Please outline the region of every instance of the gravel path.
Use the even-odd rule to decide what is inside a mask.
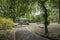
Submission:
[[[28,31],[26,27],[20,27],[22,28],[18,28],[18,29],[15,33],[15,40],[48,40],[41,37],[39,37]]]

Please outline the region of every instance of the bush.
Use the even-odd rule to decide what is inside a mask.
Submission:
[[[0,17],[0,30],[3,29],[3,30],[7,29],[11,29],[14,25],[14,23],[10,18],[6,18]]]

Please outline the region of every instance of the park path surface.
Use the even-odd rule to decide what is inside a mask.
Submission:
[[[36,35],[29,31],[28,30],[26,27],[20,27],[19,29],[18,27],[15,33],[15,39],[13,40],[48,40],[48,39],[41,37],[36,36]]]

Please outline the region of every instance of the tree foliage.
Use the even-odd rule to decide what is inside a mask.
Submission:
[[[41,20],[42,19],[44,21],[44,24],[45,24],[45,29],[48,34],[47,27],[49,23],[49,20],[50,20],[50,23],[51,21],[54,21],[54,22],[56,21],[57,22],[58,8],[60,8],[60,7],[58,7],[59,2],[58,2],[59,0],[0,0],[0,16],[9,17],[9,18],[12,18],[14,22],[16,17],[21,17],[22,15],[23,17],[27,17],[29,19],[29,21],[37,21],[37,20]],[[33,16],[32,13],[36,12],[36,11],[40,11],[41,13],[43,13],[43,17],[40,18],[40,16],[41,14],[39,16]],[[60,19],[60,15],[59,15],[59,19]],[[45,18],[43,19],[43,18]],[[56,20],[54,21],[54,20]],[[59,14],[60,14],[60,13]],[[52,18],[53,17],[53,18]],[[56,18],[55,17],[56,17]],[[60,20],[59,21],[60,21]]]

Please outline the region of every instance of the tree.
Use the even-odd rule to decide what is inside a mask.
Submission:
[[[6,16],[8,8],[7,5],[8,7],[7,0],[0,0],[0,16],[2,16],[6,17],[7,15]]]
[[[38,3],[40,4],[41,3],[42,8],[43,6],[44,14],[44,18],[45,22],[44,20],[45,30],[46,35],[48,32],[48,27],[47,29],[48,23],[48,17],[47,10],[45,6],[45,2],[48,0],[43,1],[39,0]]]
[[[59,10],[58,3],[59,0],[49,0],[45,3],[48,5],[47,8],[49,15],[50,13],[49,17],[54,20],[54,21],[59,23],[59,14],[58,10],[59,12],[58,8]],[[53,20],[48,19],[51,21]]]
[[[44,20],[45,30],[45,32],[48,33],[48,28],[47,27],[49,23],[48,21],[48,17],[49,13],[56,13],[55,10],[58,9],[57,3],[58,5],[58,0],[0,0],[0,4],[1,3],[0,5],[2,9],[0,10],[3,10],[3,14],[2,15],[5,17],[8,17],[13,19],[13,21],[14,21],[16,17],[26,16],[28,18],[30,14],[30,20],[33,20],[34,17],[31,15],[33,11],[34,13],[37,9],[38,10],[38,12],[40,7],[40,11],[43,13],[45,14],[43,14],[45,22]],[[60,20],[60,14],[59,16],[59,22]],[[39,18],[38,20],[40,20]],[[1,5],[1,4],[2,4],[3,5]],[[60,7],[59,6],[59,8],[60,8]],[[6,11],[7,11],[7,12],[6,13]],[[57,11],[57,13],[58,13],[58,12]],[[32,16],[32,17],[31,18],[31,16]],[[59,1],[60,1],[60,0],[59,0]],[[1,15],[1,14],[0,14],[0,15]]]
[[[7,17],[11,16],[9,17],[13,19],[13,22],[17,16],[18,17],[26,15],[27,14],[28,16],[30,12],[30,15],[34,9],[35,11],[35,6],[34,8],[36,1],[37,0],[32,1],[34,0],[12,0],[8,1],[9,3],[8,2],[9,6],[9,16]],[[33,4],[33,5],[32,6],[32,4]]]
[[[58,23],[60,24],[60,0],[59,1],[59,19]]]

